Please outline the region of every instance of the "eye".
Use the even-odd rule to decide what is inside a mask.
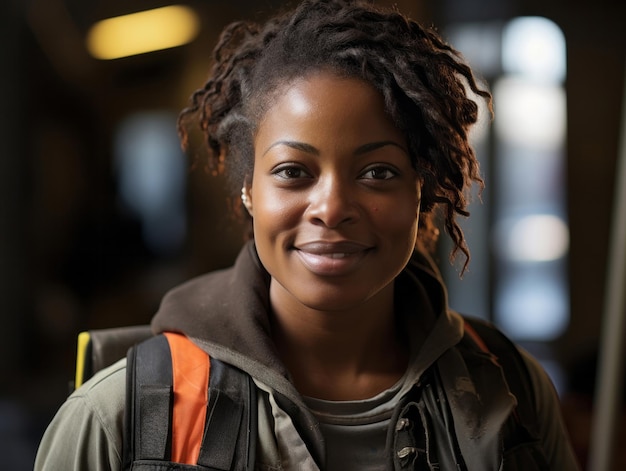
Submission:
[[[280,178],[287,180],[295,179],[308,178],[311,176],[305,169],[300,166],[293,164],[285,164],[279,166],[272,171],[272,174]]]
[[[375,166],[369,168],[361,174],[360,178],[366,179],[377,180],[386,180],[391,179],[397,176],[398,172],[394,169],[387,166]]]

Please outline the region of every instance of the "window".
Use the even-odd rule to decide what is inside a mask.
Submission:
[[[476,201],[470,207],[472,215],[463,225],[472,253],[472,262],[468,274],[459,282],[456,269],[443,265],[445,278],[449,286],[451,306],[465,313],[490,318],[508,335],[516,341],[542,343],[557,339],[569,325],[569,290],[567,272],[569,233],[567,219],[565,169],[566,103],[564,84],[566,76],[566,54],[565,39],[559,27],[549,19],[538,17],[518,17],[505,23],[463,24],[450,27],[447,32],[448,39],[490,83],[495,105],[495,120],[489,132],[480,131],[473,136],[475,146],[487,185],[482,204]]]

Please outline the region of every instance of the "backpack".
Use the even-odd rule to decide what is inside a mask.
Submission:
[[[221,471],[254,469],[256,437],[256,390],[249,375],[234,367],[209,356],[184,335],[172,333],[154,335],[148,325],[82,331],[78,336],[76,372],[72,390],[78,388],[95,373],[122,358],[127,356],[126,405],[124,421],[122,469],[139,471],[196,470],[217,470]]]
[[[256,437],[256,390],[249,375],[208,355],[182,334],[166,333],[151,338],[132,348],[128,354],[123,469],[128,470],[204,469],[224,471],[254,469]],[[163,462],[180,463],[187,465],[183,468],[175,463],[170,467]]]
[[[77,387],[93,373],[122,357],[119,351],[131,347],[128,351],[123,469],[140,471],[245,470],[254,470],[256,435],[256,388],[250,376],[238,369],[209,356],[184,335],[167,333],[154,336],[146,326],[91,331],[79,338],[76,383]],[[516,409],[506,424],[509,443],[504,444],[505,450],[519,443],[534,441],[537,428],[535,401],[531,379],[523,358],[515,345],[487,321],[465,317],[465,334],[461,343],[464,348],[477,349],[491,356],[502,366],[509,388],[518,399]],[[197,377],[191,384],[183,385],[191,377]]]

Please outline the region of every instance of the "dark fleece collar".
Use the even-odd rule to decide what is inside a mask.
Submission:
[[[220,350],[216,357],[223,356],[224,351],[231,351],[238,361],[234,362],[229,353],[225,359],[244,369],[247,358],[286,377],[287,373],[275,350],[271,336],[269,294],[270,277],[259,260],[254,243],[249,241],[242,249],[233,266],[227,269],[213,272],[193,279],[171,290],[164,298],[158,311],[152,321],[152,328],[155,333],[170,331],[182,333]],[[417,251],[406,268],[396,281],[398,297],[404,300],[403,311],[415,309],[416,305],[426,303],[431,306],[428,310],[437,316],[446,309],[446,292],[433,261]]]

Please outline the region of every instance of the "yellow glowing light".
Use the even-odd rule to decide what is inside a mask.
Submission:
[[[87,47],[89,51],[95,58],[107,60],[141,54],[149,52],[171,48],[185,44],[193,40],[199,31],[200,23],[198,16],[191,8],[178,5],[174,5],[103,20],[94,25],[87,34]]]

